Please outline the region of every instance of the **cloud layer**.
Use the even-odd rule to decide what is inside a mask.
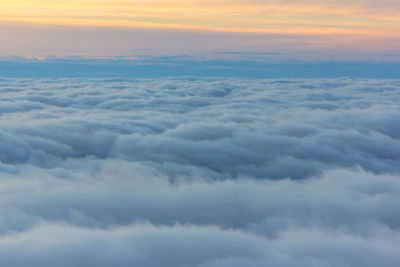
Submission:
[[[195,78],[166,78],[162,79],[0,79],[0,264],[6,266],[312,266],[395,266],[399,262],[400,222],[400,163],[400,80],[339,79],[261,80]]]

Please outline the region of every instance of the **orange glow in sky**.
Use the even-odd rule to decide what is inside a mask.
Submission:
[[[31,25],[85,27],[107,27],[145,29],[155,29],[239,33],[280,34],[311,36],[319,36],[334,35],[339,36],[334,40],[339,42],[350,39],[361,44],[368,38],[374,44],[377,40],[398,37],[400,26],[400,0],[383,0],[378,2],[371,0],[327,0],[323,1],[309,0],[217,0],[213,1],[201,0],[184,1],[180,0],[155,0],[151,1],[137,0],[55,0],[51,1],[41,0],[0,0],[0,27],[7,25]],[[398,44],[388,44],[392,47]]]
[[[397,33],[400,26],[399,5],[392,6],[395,1],[388,1],[389,7],[377,9],[366,1],[362,4],[351,4],[345,1],[256,1],[198,1],[168,1],[164,0],[146,1],[130,0],[120,1],[91,0],[49,1],[42,0],[34,1],[19,0],[15,1],[1,0],[0,23],[30,23],[66,25],[114,26],[121,27],[142,27],[215,30],[217,31],[283,33],[318,34],[340,33],[381,35]]]

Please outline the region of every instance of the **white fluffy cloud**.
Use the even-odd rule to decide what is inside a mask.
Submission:
[[[395,266],[399,262],[400,220],[398,213],[400,206],[400,81],[347,79],[325,80],[260,80],[172,78],[145,80],[110,79],[1,79],[0,88],[0,266],[231,266]]]

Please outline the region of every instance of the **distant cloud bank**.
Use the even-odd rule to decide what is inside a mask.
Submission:
[[[210,57],[182,55],[178,56],[159,56],[147,55],[123,57],[67,57],[63,58],[49,57],[43,59],[18,57],[0,57],[0,77],[27,78],[25,77],[38,78],[54,77],[63,78],[102,78],[106,77],[135,78],[187,77],[261,78],[332,78],[351,77],[389,79],[400,78],[400,60],[389,60],[377,61],[373,60],[359,61],[333,61],[295,60],[285,59],[286,54],[278,52],[253,52],[227,51],[214,53]]]
[[[368,266],[396,267],[400,261],[400,163],[400,80],[348,78],[332,79],[251,79],[200,77],[137,79],[120,77],[96,79],[80,78],[0,78],[0,266],[63,266],[148,266],[245,267],[273,266]]]

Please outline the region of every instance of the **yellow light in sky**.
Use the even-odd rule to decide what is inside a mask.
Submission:
[[[211,1],[201,0],[187,1],[177,0],[173,1],[161,0],[148,1],[138,0],[86,0],[52,1],[40,0],[36,1],[22,0],[0,0],[0,23],[48,24],[52,25],[113,26],[117,27],[162,28],[243,32],[279,33],[292,34],[343,34],[388,35],[397,33],[400,25],[399,7],[394,0],[386,0],[387,8],[374,8],[372,0],[353,1],[360,4],[351,5],[343,0],[316,1],[306,0],[283,1],[279,0],[266,1],[254,0],[221,0]]]

